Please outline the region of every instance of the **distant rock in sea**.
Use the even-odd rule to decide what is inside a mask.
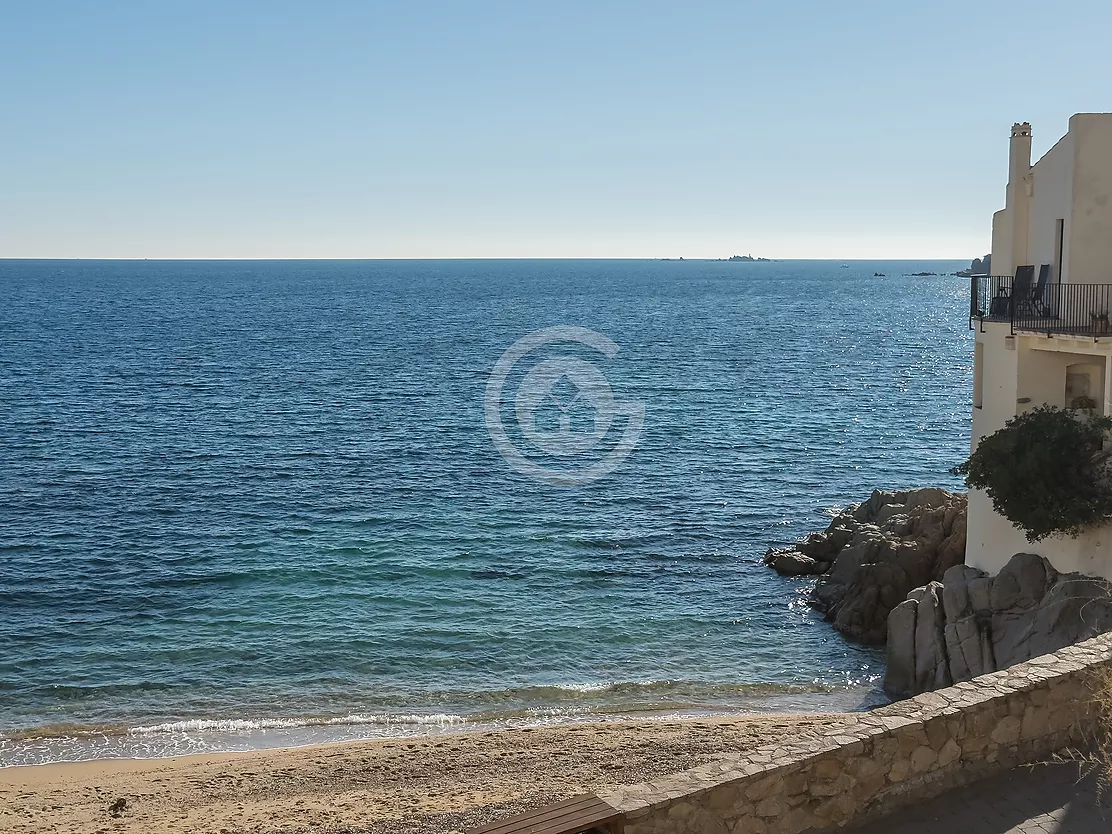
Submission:
[[[970,267],[959,271],[953,274],[960,277],[971,277],[974,275],[987,275],[991,274],[991,254],[986,254],[983,259],[979,258],[973,259]]]
[[[742,256],[740,255],[734,255],[726,259],[716,259],[720,261],[731,262],[771,262],[771,259],[760,257],[754,257],[750,254]]]

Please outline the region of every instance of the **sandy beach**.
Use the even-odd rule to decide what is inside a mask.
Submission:
[[[431,834],[457,831],[586,790],[646,780],[700,764],[727,753],[788,737],[821,732],[845,720],[841,714],[705,718],[587,724],[329,745],[258,752],[144,760],[105,760],[0,769],[0,830],[22,834],[34,832],[134,834],[157,832],[220,832],[227,834],[278,832],[365,832],[401,834]]]

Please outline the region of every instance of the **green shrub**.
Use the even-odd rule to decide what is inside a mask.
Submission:
[[[1073,537],[1112,518],[1112,490],[1103,472],[1102,440],[1112,425],[1112,418],[1042,406],[1013,417],[1000,430],[982,439],[971,457],[953,470],[955,474],[964,475],[967,486],[984,490],[991,499],[994,509],[1024,531],[1032,543],[1055,533]]]

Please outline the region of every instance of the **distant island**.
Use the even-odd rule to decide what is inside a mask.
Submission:
[[[754,257],[750,254],[745,255],[734,255],[728,258],[704,259],[707,262],[773,262],[773,259],[761,257]],[[651,260],[660,261],[685,261],[682,256],[677,258],[654,258]]]

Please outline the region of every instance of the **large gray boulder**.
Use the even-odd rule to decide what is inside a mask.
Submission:
[[[996,668],[992,644],[990,623],[991,615],[990,597],[992,580],[980,571],[958,564],[946,571],[942,581],[943,616],[945,620],[943,653],[948,659],[951,678],[956,681],[968,680]],[[917,687],[906,688],[893,684],[895,691],[923,691]]]
[[[914,679],[915,687],[921,692],[947,687],[953,683],[944,649],[944,636],[945,618],[942,601],[942,583],[932,582],[926,586],[917,607],[914,637],[915,654]]]
[[[1016,554],[995,577],[961,564],[947,569],[941,581],[915,589],[894,608],[888,619],[886,690],[894,696],[914,695],[1002,669],[1112,630],[1112,582],[1076,573],[1059,574],[1045,558],[1032,554]]]
[[[875,490],[867,500],[836,516],[824,532],[810,534],[790,548],[769,550],[764,562],[785,576],[821,575],[808,599],[839,631],[856,640],[873,644],[884,644],[887,637],[889,615],[913,589],[941,579],[947,568],[964,561],[966,514],[966,497],[936,488],[924,488],[898,492]]]
[[[909,692],[916,689],[916,680],[915,633],[917,618],[917,610],[924,589],[914,589],[907,598],[890,612],[888,622],[888,637],[886,649],[886,685],[899,692]]]

